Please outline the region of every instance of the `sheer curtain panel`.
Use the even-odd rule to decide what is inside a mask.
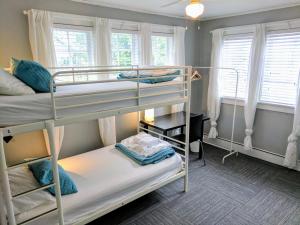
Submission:
[[[174,39],[173,43],[174,59],[174,65],[179,66],[184,66],[185,64],[185,35],[186,29],[183,27],[174,27]],[[173,113],[183,111],[184,107],[184,103],[180,104],[174,105],[173,104],[171,110],[172,112]]]
[[[95,36],[96,66],[109,66],[112,64],[111,61],[111,28],[109,19],[100,18],[96,18],[95,25]],[[116,134],[115,117],[114,116],[98,119],[99,130],[101,139],[104,145],[104,146],[111,145],[116,143]],[[101,79],[109,79],[109,74],[105,75],[106,74],[101,74]]]
[[[208,108],[208,114],[210,118],[211,124],[211,126],[208,137],[211,138],[215,138],[218,136],[217,125],[217,121],[219,117],[220,113],[221,102],[220,83],[220,70],[216,68],[221,64],[221,57],[223,42],[223,35],[224,31],[222,30],[214,30],[212,34],[213,35],[212,40],[212,45],[211,66],[215,68],[210,70],[209,79],[208,96],[208,100],[207,104]]]
[[[299,85],[300,79],[300,75],[299,73],[298,82],[298,88],[297,92],[296,105],[294,115],[293,127],[292,132],[288,138],[288,144],[284,161],[284,166],[285,166],[291,169],[296,169],[297,167],[298,156],[297,143],[298,139],[300,135],[300,90]]]
[[[141,65],[143,66],[147,66],[151,65],[152,59],[152,42],[151,35],[152,33],[151,26],[152,28],[151,24],[146,23],[142,23],[140,26],[141,44]]]
[[[53,38],[53,20],[52,13],[47,11],[30,9],[28,12],[29,36],[30,43],[33,57],[33,59],[41,64],[46,67],[53,67],[56,65],[56,61],[54,45]],[[55,127],[55,148],[58,157],[62,144],[64,135],[64,127]],[[43,133],[47,150],[50,155],[49,139],[47,131],[43,129]]]
[[[261,25],[256,25],[252,47],[250,63],[249,68],[249,73],[247,85],[248,85],[247,90],[247,94],[245,100],[244,112],[246,129],[245,128],[245,132],[246,136],[244,140],[244,147],[247,151],[252,149],[252,141],[253,127],[256,111],[257,104],[259,96],[260,88],[260,84],[263,73],[264,54],[266,34],[265,33],[265,25],[259,24]]]

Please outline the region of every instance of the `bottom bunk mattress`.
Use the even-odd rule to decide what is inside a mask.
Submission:
[[[155,164],[144,166],[140,166],[112,146],[103,148],[68,158],[59,161],[59,163],[68,173],[76,184],[78,189],[78,193],[65,196],[62,197],[64,213],[65,224],[73,224],[78,221],[82,221],[88,219],[93,213],[111,206],[148,187],[159,183],[182,171],[182,161],[180,156],[176,154],[172,157]],[[57,212],[54,212],[28,224],[58,224],[57,217]],[[18,218],[27,219],[20,213]],[[30,212],[26,211],[25,215],[28,219]],[[49,204],[49,211],[51,208],[54,204]]]

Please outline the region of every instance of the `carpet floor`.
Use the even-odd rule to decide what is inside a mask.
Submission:
[[[228,158],[224,166],[221,162],[222,158],[227,152],[208,145],[204,146],[206,154],[206,166],[202,166],[202,162],[197,159],[197,154],[190,154],[189,180],[190,190],[186,193],[183,192],[183,178],[170,184],[112,212],[93,222],[89,225],[300,225],[300,173],[253,158],[241,154],[237,157],[232,157]]]

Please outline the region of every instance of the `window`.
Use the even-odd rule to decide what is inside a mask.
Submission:
[[[152,64],[156,66],[172,65],[174,60],[173,59],[172,47],[173,43],[173,38],[168,36],[158,36],[154,35],[153,37],[152,35]]]
[[[293,33],[280,33],[268,34],[266,43],[265,58],[263,78],[261,88],[260,102],[264,102],[287,105],[295,105],[297,86],[298,78],[300,66],[300,32],[295,32]]]
[[[226,36],[223,45],[221,60],[221,67],[229,68],[233,68],[237,69],[239,73],[239,78],[237,98],[244,99],[246,95],[246,91],[249,69],[250,56],[252,43],[252,36]],[[221,95],[224,97],[235,98],[236,80],[236,72],[232,70],[220,70],[221,75],[222,85]]]
[[[54,29],[53,33],[53,37],[56,57],[56,67],[73,67],[94,66],[94,60],[93,43],[92,39],[93,35],[92,28],[84,27],[68,25],[58,25]],[[58,77],[56,81],[59,82],[72,82],[74,77],[70,76]],[[87,81],[93,78],[91,76],[83,75],[79,75],[75,77],[75,81]]]
[[[112,47],[112,64],[115,65],[123,66],[132,65],[138,65],[139,63],[139,50],[138,35],[134,33],[112,33],[112,37],[111,41]]]
[[[92,31],[84,28],[80,29],[68,28],[55,28],[53,33],[54,39],[54,43],[56,55],[57,67],[71,67],[88,66],[92,66],[94,63],[93,50],[92,35]]]

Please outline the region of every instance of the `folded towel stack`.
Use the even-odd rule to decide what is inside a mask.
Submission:
[[[139,76],[144,79],[140,79],[140,82],[143,83],[152,84],[166,82],[171,81],[177,78],[180,74],[180,70],[154,70],[152,71],[141,71]],[[124,79],[130,79],[137,78],[136,72],[128,72],[126,73],[120,73],[117,77],[117,79],[121,80]],[[148,78],[152,78],[155,77],[155,79],[150,79]]]
[[[174,155],[175,151],[168,142],[161,140],[143,132],[131,137],[123,140],[121,143],[116,144],[116,148],[127,156],[132,159],[136,162],[141,165],[145,165],[157,163],[161,161]]]

